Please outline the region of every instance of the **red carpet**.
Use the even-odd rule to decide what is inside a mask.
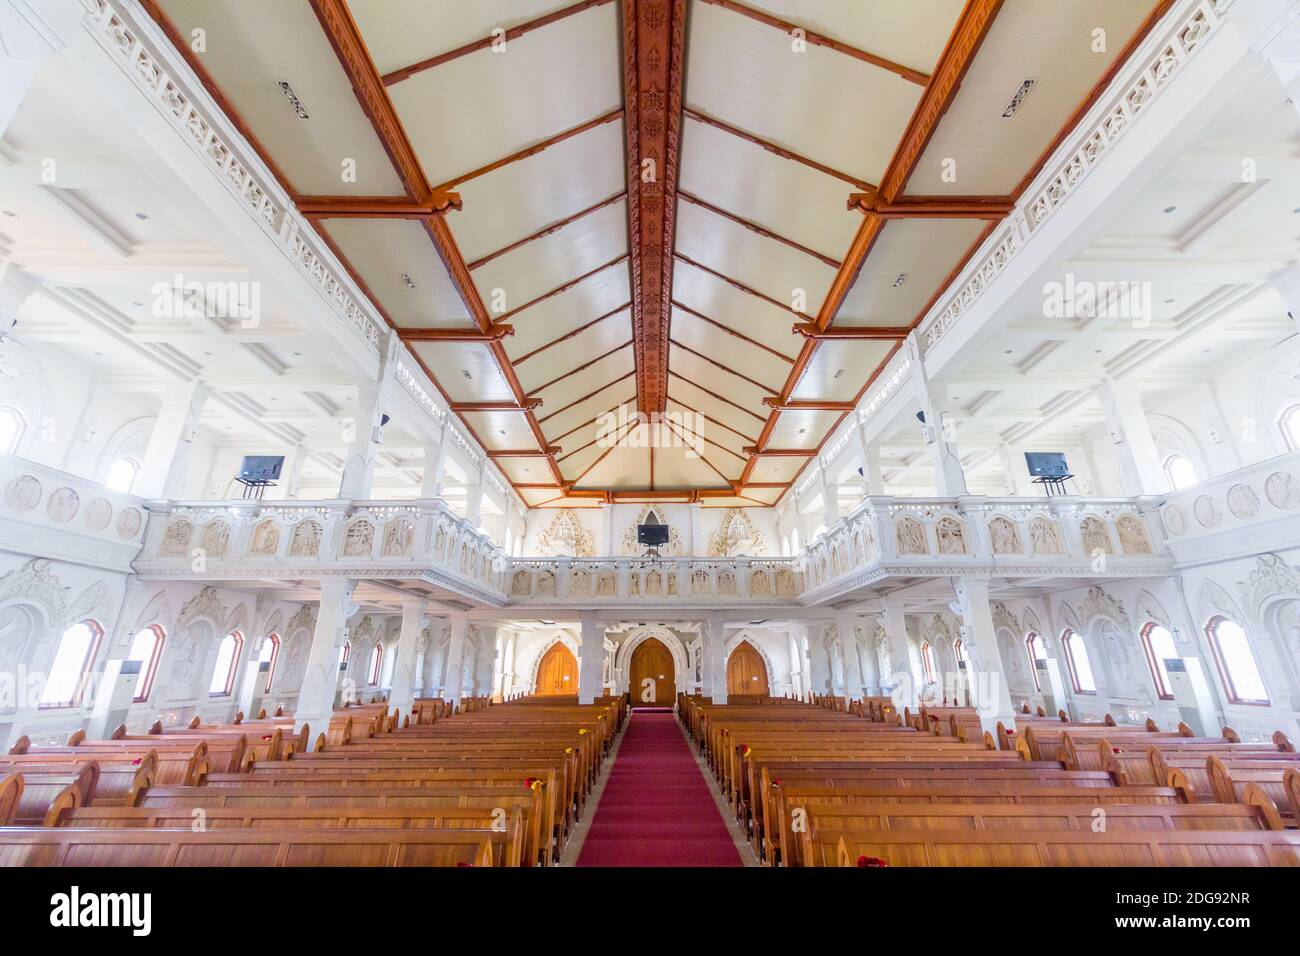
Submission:
[[[673,713],[634,711],[624,735],[576,865],[582,866],[666,867],[671,866],[717,867],[742,865],[736,847]]]

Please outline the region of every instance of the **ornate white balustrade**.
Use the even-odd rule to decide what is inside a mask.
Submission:
[[[501,549],[436,499],[397,502],[303,501],[149,502],[149,524],[135,569],[151,577],[231,579],[268,577],[305,578],[336,576],[375,579],[422,579],[475,600],[500,606],[510,560]]]
[[[0,455],[0,485],[4,490],[3,509],[0,513],[0,545],[22,553],[127,571],[139,549],[145,526],[145,514],[142,501],[131,495],[114,492],[97,483],[14,456]]]
[[[1191,488],[1169,494],[1162,499],[1160,522],[1171,551],[1182,562],[1219,559],[1295,546],[1300,540],[1300,453],[1291,453],[1248,466],[1200,483]]]
[[[509,575],[509,597],[512,604],[552,604],[570,602],[591,605],[612,602],[695,604],[720,607],[736,604],[789,604],[797,601],[803,587],[798,558],[650,558],[554,558],[550,559],[515,559]]]
[[[937,499],[869,497],[800,555],[805,585],[801,603],[819,603],[890,576],[942,576],[973,573],[1012,576],[1106,576],[1169,573],[1173,565],[1153,516],[1156,499],[1062,497],[1037,499],[972,497]]]

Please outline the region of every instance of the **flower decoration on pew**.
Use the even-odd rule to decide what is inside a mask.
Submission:
[[[261,739],[265,741],[269,741],[272,740],[272,735],[268,734],[267,735],[263,735]]]
[[[751,748],[747,745],[741,745],[740,750],[742,757],[748,757],[752,752]]]
[[[525,780],[525,785],[531,790],[539,790],[543,785],[543,781],[539,778],[530,777]]]
[[[463,861],[459,861],[455,864],[457,868],[473,868],[475,864],[471,862]]]
[[[884,868],[889,866],[888,862],[881,858],[872,856],[862,855],[857,858],[856,865],[859,867],[880,868]]]
[[[567,755],[573,752],[573,747],[566,747],[563,752]]]
[[[589,730],[585,728],[580,728],[578,732],[579,736],[585,735],[589,733]]]
[[[132,765],[139,766],[142,762],[142,758],[136,758],[131,761]]]

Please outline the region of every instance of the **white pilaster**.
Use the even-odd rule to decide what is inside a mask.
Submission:
[[[726,675],[727,661],[725,651],[725,616],[718,611],[709,614],[701,626],[702,643],[705,650],[704,664],[705,670],[704,676],[709,685],[705,693],[711,695],[712,703],[724,705],[727,701],[727,684]]]
[[[295,728],[300,729],[305,724],[310,724],[312,737],[327,732],[338,684],[338,662],[340,651],[346,638],[348,619],[359,609],[351,601],[357,581],[350,579],[321,579],[321,598],[305,673],[295,712]]]
[[[358,414],[352,425],[350,441],[340,485],[339,498],[363,500],[371,496],[375,462],[382,439],[382,418],[393,388],[402,344],[395,331],[390,331],[383,347],[378,375],[376,381],[365,383],[359,390]]]
[[[917,680],[911,669],[911,658],[903,603],[899,600],[886,598],[882,603],[880,623],[885,632],[892,672],[888,675],[881,675],[882,690],[889,692],[899,710],[905,706],[915,706]]]
[[[970,695],[985,731],[994,732],[999,721],[1010,727],[1014,727],[1015,714],[996,638],[989,599],[989,582],[984,578],[960,577],[953,580],[956,597],[949,607],[962,618],[962,639],[969,656],[973,672],[967,676]]]
[[[1097,394],[1105,414],[1121,477],[1123,494],[1131,496],[1168,492],[1168,480],[1163,468],[1137,386],[1117,383],[1108,380],[1098,387]]]
[[[929,381],[916,332],[912,331],[909,335],[906,345],[914,357],[911,367],[912,385],[924,416],[923,435],[931,453],[937,494],[942,497],[954,497],[969,494],[955,441],[955,420],[948,418],[948,391],[946,385]]]
[[[844,695],[851,700],[861,699],[865,693],[865,684],[856,640],[857,615],[851,612],[837,612],[836,617],[836,625],[844,662]]]
[[[211,393],[208,387],[196,382],[165,389],[161,407],[144,455],[140,471],[133,487],[134,493],[147,498],[182,498],[188,471],[189,455],[203,407]]]
[[[466,613],[460,612],[449,615],[449,632],[441,692],[441,696],[455,704],[459,701],[463,694],[463,671],[465,646],[468,629],[468,621]]]
[[[421,634],[428,621],[426,602],[419,600],[403,601],[401,630],[398,639],[389,695],[390,712],[410,716],[414,703],[414,690],[417,678],[417,663]]]
[[[578,691],[580,704],[592,704],[597,696],[603,696],[604,632],[592,611],[583,611],[580,615],[581,643],[580,651]]]

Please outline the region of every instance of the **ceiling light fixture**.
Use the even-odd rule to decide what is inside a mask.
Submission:
[[[309,119],[309,115],[299,98],[289,83],[284,80],[280,80],[278,85],[282,93],[286,98],[300,119]]]
[[[1026,95],[1036,83],[1036,79],[1032,78],[1024,79],[1016,91],[1002,114],[1002,118],[1010,118],[1015,115]]]
[[[462,369],[461,372],[464,377],[468,380],[472,380],[472,375],[468,370]]]
[[[407,288],[412,290],[416,288],[415,284],[408,273],[400,273],[399,278],[403,281]]]
[[[147,221],[151,218],[148,214],[141,212],[136,212],[134,215],[138,220],[143,221]]]
[[[1177,210],[1175,205],[1171,205],[1164,208],[1163,211],[1166,214],[1170,214]]]
[[[902,286],[905,282],[907,277],[905,273],[900,273],[893,283],[893,288],[898,288]]]

